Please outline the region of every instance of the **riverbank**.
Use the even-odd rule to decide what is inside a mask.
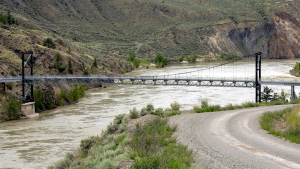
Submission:
[[[206,102],[202,102],[202,110],[208,110],[199,112],[199,108],[195,108],[194,110],[180,111],[180,105],[176,102],[171,104],[171,108],[163,109],[159,108],[155,109],[151,104],[139,111],[136,108],[132,109],[128,115],[122,114],[117,116],[111,124],[107,126],[106,130],[102,132],[101,136],[93,136],[81,141],[80,148],[73,152],[68,154],[65,158],[49,168],[53,169],[62,168],[82,168],[86,167],[111,168],[146,168],[150,166],[172,168],[175,166],[180,166],[184,168],[190,168],[193,161],[192,153],[184,146],[177,143],[177,139],[172,138],[174,132],[178,133],[174,127],[167,126],[169,117],[176,119],[181,118],[183,112],[183,116],[201,114],[204,112],[213,112],[211,107],[220,107],[214,111],[232,111],[236,109],[244,109],[262,106],[266,109],[270,106],[275,105],[279,105],[279,102],[275,102],[266,104],[245,103],[240,105],[229,105],[225,107],[217,106],[211,106]],[[200,166],[197,161],[193,166]],[[159,147],[159,145],[169,145],[167,146]],[[192,147],[193,152],[197,151]],[[180,116],[180,117],[172,117],[178,115]],[[156,128],[160,125],[160,129]],[[148,143],[147,146],[143,144]],[[146,147],[151,147],[148,149],[144,147]],[[159,153],[164,152],[163,155]],[[161,142],[157,140],[163,140]],[[159,133],[159,135],[154,134]]]
[[[178,103],[173,103],[171,108],[163,112],[160,108],[155,110],[153,106],[149,104],[139,112],[135,108],[130,111],[129,115],[122,114],[117,116],[111,124],[107,126],[107,130],[102,132],[101,136],[91,137],[81,141],[80,148],[72,153],[69,153],[65,159],[48,168],[54,169],[63,168],[112,168],[172,168],[190,168],[193,161],[192,152],[188,150],[186,147],[176,143],[176,139],[171,137],[177,128],[167,125],[168,120],[162,117],[178,114],[180,114],[179,110],[180,106]]]

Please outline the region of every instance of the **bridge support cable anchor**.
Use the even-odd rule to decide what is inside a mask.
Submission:
[[[255,65],[256,65],[255,68],[255,78],[256,76],[255,80],[256,78],[255,83],[255,87],[256,91],[255,96],[256,103],[261,103],[261,83],[260,85],[261,79],[261,61],[262,57],[261,56],[261,52],[257,53],[255,55],[256,60]]]

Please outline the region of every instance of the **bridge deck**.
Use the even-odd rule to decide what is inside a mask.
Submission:
[[[139,85],[178,85],[201,86],[209,86],[232,87],[255,87],[255,80],[251,79],[252,80],[244,79],[223,79],[205,78],[183,77],[176,77],[152,76],[25,76],[25,82],[31,84],[48,84],[52,85],[71,84],[116,84]],[[293,86],[300,86],[300,82],[271,81],[260,81],[259,83],[262,85],[270,85]],[[22,76],[15,76],[13,77],[8,77],[0,78],[0,83],[17,82],[22,82]]]

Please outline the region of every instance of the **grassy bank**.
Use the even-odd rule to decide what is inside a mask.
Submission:
[[[264,106],[278,105],[291,104],[298,104],[299,102],[299,100],[291,101],[292,102],[282,101],[278,101],[264,102],[260,103],[248,102],[240,104],[235,105],[231,104],[229,104],[223,107],[219,105],[210,105],[207,100],[205,100],[201,102],[201,106],[194,106],[194,112],[199,113],[210,112],[223,111],[239,109],[255,107]]]
[[[260,121],[260,125],[263,129],[268,131],[269,133],[282,138],[285,138],[290,141],[295,143],[300,144],[300,106],[298,106],[294,108],[289,108],[282,111],[272,112],[266,113],[261,117]]]
[[[72,153],[68,154],[65,159],[48,168],[54,169],[65,168],[138,168],[190,168],[193,161],[192,153],[186,149],[187,147],[176,143],[176,139],[171,137],[176,129],[176,127],[172,127],[167,124],[167,119],[160,117],[166,113],[170,113],[169,111],[179,112],[179,104],[175,103],[168,111],[163,111],[158,115],[154,115],[156,111],[151,104],[139,111],[136,108],[132,109],[128,115],[123,114],[117,116],[114,120],[101,135],[88,138],[81,141],[80,148]]]

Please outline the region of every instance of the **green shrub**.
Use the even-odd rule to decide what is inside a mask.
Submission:
[[[196,61],[198,56],[197,55],[194,51],[192,54],[192,55],[187,57],[187,61],[190,63],[195,63]]]
[[[49,48],[55,49],[56,47],[56,45],[51,38],[48,38],[44,40],[43,45],[44,46],[48,47]]]
[[[35,89],[34,92],[35,108],[36,111],[41,111],[45,110],[45,97],[44,93],[42,93],[41,89]]]
[[[179,111],[181,106],[178,102],[174,101],[176,102],[171,103],[171,106],[170,104],[172,111]]]
[[[16,72],[14,70],[10,70],[10,75],[13,76],[17,76]]]
[[[71,164],[71,160],[69,159],[66,159],[62,160],[55,164],[55,166],[51,168],[60,169],[64,169],[69,168],[70,164]]]
[[[154,106],[152,104],[148,104],[146,107],[146,108],[148,112],[149,113],[153,113],[154,111]]]
[[[154,113],[151,113],[158,116],[162,116],[163,114],[163,109],[161,108],[159,108],[155,110]]]
[[[61,56],[59,52],[57,52],[55,56],[55,61],[57,62],[61,60]]]
[[[12,90],[13,88],[13,83],[7,83],[6,85],[9,90]]]
[[[135,68],[139,68],[141,61],[140,59],[136,58],[133,60],[133,67]]]
[[[15,120],[20,118],[21,102],[18,101],[14,99],[10,99],[8,102],[4,102],[3,105],[4,110],[7,115],[8,119],[11,120]]]
[[[120,133],[121,133],[125,132],[127,128],[126,124],[120,124],[118,129]]]
[[[137,109],[134,107],[131,111],[130,109],[130,114],[129,115],[130,119],[137,119],[139,117],[139,113]]]
[[[115,118],[113,122],[113,124],[117,124],[117,125],[122,123],[123,118],[127,115],[125,114],[119,114],[121,115],[117,115]]]
[[[93,145],[96,141],[96,137],[92,137],[85,139],[81,140],[80,147],[82,152],[87,153],[89,150]]]
[[[156,65],[157,68],[162,68],[166,65],[167,65],[168,62],[166,58],[160,54],[159,54],[155,57],[154,61]]]
[[[208,101],[207,100],[203,100],[202,102],[201,100],[201,108],[205,108],[209,106]]]
[[[297,61],[294,67],[294,69],[299,75],[300,73],[300,63],[298,62]]]
[[[148,113],[147,108],[142,108],[140,112],[141,116],[145,116],[145,115],[149,114],[149,111]]]
[[[0,22],[5,25],[7,24],[10,25],[17,25],[17,26],[19,25],[17,20],[11,15],[10,10],[8,10],[7,13],[7,15],[4,15],[0,14]]]
[[[115,133],[118,129],[118,125],[116,124],[110,123],[107,127],[107,131],[106,129],[107,133],[107,134],[111,134]]]
[[[96,58],[95,57],[93,62],[92,67],[98,68],[98,66]]]
[[[69,74],[73,74],[73,69],[71,61],[71,59],[69,59],[68,64],[68,72]]]
[[[269,133],[279,137],[283,137],[289,140],[298,144],[300,144],[300,118],[298,114],[300,110],[300,109],[299,105],[298,107],[285,109],[286,110],[269,113],[265,113],[261,118],[259,122],[260,125],[262,129],[267,130]],[[275,120],[278,121],[284,121],[285,123],[282,129],[282,131],[276,130],[274,122]]]
[[[48,98],[47,100],[46,98],[45,107],[45,108],[49,110],[49,109],[53,108],[54,104],[54,102],[52,98]]]
[[[259,106],[259,104],[252,102],[245,102],[247,103],[243,103],[242,105],[244,108],[257,107]]]
[[[224,53],[222,52],[219,58],[219,60],[222,60],[220,61],[225,60],[234,60],[241,59],[241,57],[237,55],[230,53]]]
[[[129,61],[133,62],[136,57],[136,54],[132,51],[130,51],[129,54],[128,61]]]
[[[134,160],[133,164],[133,168],[190,168],[193,161],[192,152],[188,151],[186,146],[176,144],[176,139],[172,138],[172,135],[176,128],[171,127],[167,124],[167,120],[158,118],[151,122],[150,122],[143,126],[139,125],[136,129],[133,135],[131,140],[130,145],[133,150],[129,157]]]
[[[96,168],[103,169],[117,169],[118,167],[118,165],[114,164],[111,159],[104,159],[100,164],[96,166]]]
[[[57,70],[61,73],[67,68],[65,67],[60,65],[62,64],[60,64],[61,58],[61,54],[60,53],[56,53],[55,58],[55,65]]]
[[[234,110],[236,108],[231,104],[229,104],[223,109],[228,110]]]
[[[182,55],[179,59],[179,62],[182,62],[184,60],[185,56],[186,55]]]
[[[201,106],[201,108],[197,106],[194,107],[194,111],[197,113],[210,112],[221,111],[222,110],[221,106],[217,105],[209,105],[209,106],[202,108]]]
[[[121,74],[125,74],[127,72],[123,69],[121,69]]]
[[[66,99],[68,103],[73,103],[74,101],[74,99],[73,92],[71,91],[66,94]]]
[[[90,69],[89,68],[85,68],[83,72],[83,75],[90,75]]]
[[[58,106],[62,106],[64,102],[64,98],[59,98],[58,102]]]

